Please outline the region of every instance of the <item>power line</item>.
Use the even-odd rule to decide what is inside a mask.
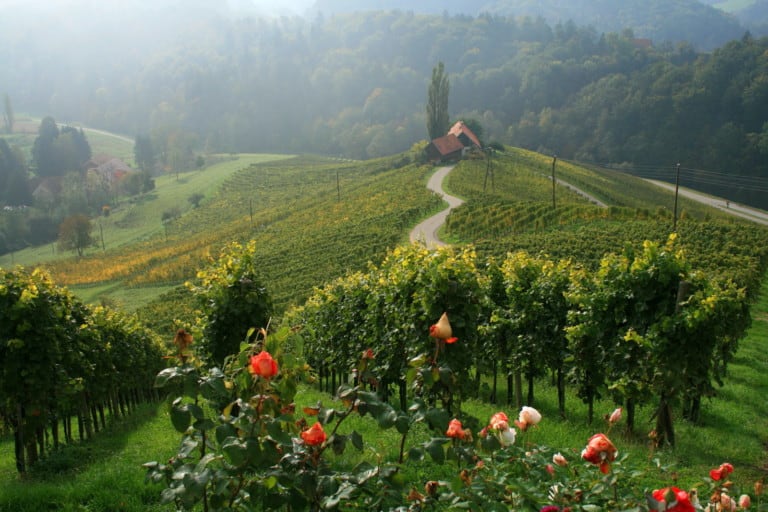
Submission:
[[[684,167],[680,166],[680,178],[685,182],[706,185],[711,185],[733,189],[738,189],[756,192],[768,192],[768,180],[759,177],[738,175],[715,171]],[[651,179],[658,179],[671,182],[674,175],[675,167],[669,166],[636,165],[617,167],[604,164],[575,161],[568,162],[587,167],[595,167],[606,171],[613,172]]]

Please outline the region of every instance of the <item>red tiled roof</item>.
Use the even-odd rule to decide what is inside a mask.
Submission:
[[[431,142],[441,155],[446,155],[463,150],[464,146],[455,134],[449,134],[432,140]]]
[[[474,144],[479,147],[481,146],[479,140],[476,136],[462,121],[457,121],[451,128],[448,133],[458,137],[462,134],[466,135],[472,142]]]

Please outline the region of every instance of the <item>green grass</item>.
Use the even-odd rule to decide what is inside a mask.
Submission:
[[[222,184],[234,174],[254,164],[290,158],[284,155],[250,154],[242,154],[233,159],[227,159],[203,169],[174,175],[165,175],[155,178],[156,189],[140,197],[122,199],[118,204],[114,206],[109,217],[101,217],[95,220],[93,236],[99,239],[99,246],[86,251],[86,255],[97,255],[102,252],[101,235],[103,230],[104,248],[111,250],[142,241],[154,236],[163,235],[164,229],[161,220],[163,212],[178,207],[182,214],[193,210],[187,198],[194,193],[204,193],[203,203],[211,199]],[[0,256],[0,266],[12,264],[31,265],[72,258],[72,253],[58,251],[52,244],[22,250],[10,255]]]
[[[37,512],[45,510],[103,512],[168,510],[158,505],[160,486],[144,483],[144,469],[140,466],[151,458],[166,459],[174,453],[178,440],[163,405],[144,405],[123,422],[97,434],[91,441],[67,447],[49,456],[45,463],[34,469],[24,478],[20,478],[15,471],[12,440],[4,439],[0,442],[0,512]]]
[[[92,151],[92,156],[107,155],[118,158],[129,164],[133,164],[133,156],[134,140],[129,137],[88,128],[83,128]],[[13,134],[0,134],[0,137],[4,138],[12,145],[18,146],[24,153],[27,159],[31,161],[31,150],[35,140],[41,119],[32,117],[22,114],[16,114],[16,120]],[[73,123],[73,127],[80,127],[79,123]],[[62,125],[57,122],[61,130]]]

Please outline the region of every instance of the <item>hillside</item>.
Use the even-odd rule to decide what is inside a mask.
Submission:
[[[343,161],[314,157],[244,156],[187,174],[159,178],[156,191],[141,200],[121,206],[107,219],[102,219],[106,250],[94,248],[80,261],[66,254],[55,254],[45,247],[16,253],[14,263],[44,262],[59,283],[67,285],[90,302],[106,302],[144,311],[141,315],[157,329],[168,330],[175,319],[191,319],[186,309],[189,298],[180,291],[156,300],[194,277],[196,270],[230,241],[256,238],[263,276],[279,310],[301,303],[314,287],[381,259],[388,249],[407,241],[408,231],[427,215],[440,209],[440,200],[425,187],[432,168],[411,163],[408,154],[365,162]],[[557,257],[593,258],[647,238],[663,240],[670,231],[673,194],[634,177],[614,171],[589,169],[569,162],[558,163],[558,177],[612,206],[600,209],[566,187],[557,187],[557,210],[551,210],[551,158],[524,150],[511,149],[493,160],[491,181],[487,182],[485,160],[471,160],[461,163],[447,179],[446,189],[468,201],[450,216],[445,234],[451,242],[476,244],[482,255],[499,256],[516,249],[547,252]],[[680,197],[681,230],[698,230],[704,221],[724,225],[721,237],[735,236],[739,226],[752,226],[729,217],[725,212]],[[198,191],[206,194],[198,209],[187,205],[182,216],[164,226],[159,222],[160,214],[168,205],[184,203],[187,196]],[[756,256],[745,250],[754,246],[745,240],[730,258]],[[751,263],[739,279],[751,279]],[[593,237],[601,242],[588,244],[575,243]],[[583,236],[586,229],[603,234]],[[0,263],[8,266],[11,257],[5,256]],[[706,263],[712,271],[722,267]],[[752,227],[746,233],[763,232]],[[149,311],[143,306],[155,300]]]
[[[310,13],[347,13],[365,10],[380,10],[397,9],[437,15],[444,13],[475,16],[485,13],[510,17],[541,17],[552,25],[570,23],[592,27],[598,32],[620,32],[626,29],[632,30],[637,37],[649,38],[657,43],[686,41],[701,49],[710,50],[720,46],[730,40],[741,37],[747,29],[737,19],[723,11],[698,0],[688,0],[672,2],[660,0],[625,0],[619,3],[609,0],[487,0],[472,4],[465,2],[423,1],[415,5],[411,2],[400,0],[381,1],[377,0],[358,1],[354,0],[318,0]]]
[[[194,323],[189,297],[178,285],[193,278],[197,267],[216,256],[221,245],[233,240],[255,239],[260,272],[281,313],[302,301],[317,288],[350,271],[371,269],[387,255],[392,266],[398,268],[397,256],[412,250],[389,250],[405,242],[408,232],[418,221],[441,208],[441,201],[424,187],[434,168],[414,161],[415,153],[364,162],[311,156],[235,155],[206,169],[162,178],[150,198],[112,214],[114,236],[122,231],[123,243],[92,252],[80,261],[58,254],[45,264],[58,282],[69,285],[82,297],[139,310],[141,318],[167,340],[173,328]],[[490,161],[480,154],[459,163],[446,181],[449,191],[467,201],[450,216],[447,234],[455,244],[474,243],[481,262],[485,256],[500,258],[517,249],[571,260],[589,272],[605,252],[633,251],[647,239],[663,241],[671,232],[673,194],[635,177],[609,169],[593,169],[566,161],[557,162],[558,179],[577,186],[609,205],[600,208],[565,186],[555,186],[557,206],[552,207],[552,157],[509,146]],[[140,463],[150,460],[169,460],[178,441],[166,410],[141,410],[126,429],[111,429],[91,443],[56,452],[51,458],[51,469],[40,470],[20,485],[14,474],[12,440],[0,438],[0,510],[7,502],[16,510],[36,510],[40,503],[69,510],[86,503],[93,510],[161,510],[158,484],[146,485]],[[749,403],[756,390],[764,390],[765,317],[759,314],[750,338],[745,339],[729,368],[733,373],[702,408],[702,425],[680,420],[677,450],[653,453],[675,464],[675,478],[686,484],[697,480],[721,460],[730,460],[739,468],[738,481],[749,484],[764,473],[764,407]],[[681,247],[693,268],[717,279],[733,278],[756,297],[768,263],[768,229],[730,217],[727,212],[680,198],[678,232]],[[546,417],[545,427],[525,434],[525,442],[578,447],[596,428],[587,425],[583,406],[572,388],[568,390],[569,419],[558,417],[556,396],[545,377],[537,381],[536,404]],[[164,230],[158,228],[156,203],[177,200],[194,191],[207,194],[198,208],[188,208]],[[438,466],[430,459],[410,462],[403,478],[408,482],[431,478],[449,478],[454,464]],[[383,453],[391,454],[400,438],[383,435],[378,425],[361,422],[353,426]],[[636,465],[646,464],[646,436],[634,437],[614,431],[613,436]],[[302,386],[296,402],[297,412],[329,400],[328,396]],[[483,419],[501,407],[471,400],[464,406]],[[670,480],[669,474],[654,467],[644,486]],[[385,345],[403,334],[393,330],[377,341]],[[437,258],[419,280],[442,269]],[[598,402],[598,411],[608,411],[615,405],[606,398]],[[420,294],[452,293],[449,285],[445,290],[421,289]],[[642,407],[637,418],[652,417],[652,407]],[[748,418],[744,428],[736,428],[740,418]],[[385,360],[384,351],[378,353],[377,364]],[[579,451],[573,447],[574,468]],[[24,252],[31,265],[35,256]],[[462,293],[450,297],[461,302]],[[133,294],[129,304],[124,293]]]
[[[376,158],[407,151],[414,142],[425,138],[425,97],[431,69],[442,60],[451,84],[449,111],[451,119],[474,119],[483,127],[484,143],[497,142],[581,161],[615,166],[668,168],[678,162],[693,171],[694,185],[734,200],[765,208],[766,136],[764,131],[768,40],[740,33],[714,50],[700,51],[692,44],[641,40],[639,31],[605,32],[582,24],[490,14],[463,15],[423,14],[412,10],[364,12],[312,17],[248,18],[222,12],[205,2],[185,3],[189,8],[174,10],[170,1],[137,3],[119,15],[103,6],[95,6],[87,15],[77,16],[79,0],[64,8],[30,12],[21,9],[0,21],[0,67],[5,70],[4,89],[15,111],[51,115],[61,123],[83,124],[133,136],[150,135],[156,147],[169,147],[164,155],[194,150],[215,153],[311,153],[361,159]],[[662,2],[641,3],[649,9],[635,9],[639,2],[621,2],[622,9],[611,10],[629,17],[649,14],[657,18],[635,21],[661,27],[669,23],[681,34],[689,17],[709,37],[721,32],[705,17],[715,9],[690,2],[666,2],[665,8],[680,9],[679,16],[661,9]],[[541,2],[542,8],[566,10],[573,2]],[[124,35],[140,32],[154,35],[140,40]],[[123,27],[119,35],[108,33],[113,26]],[[721,177],[713,184],[707,172]],[[110,39],[108,50],[98,40]]]

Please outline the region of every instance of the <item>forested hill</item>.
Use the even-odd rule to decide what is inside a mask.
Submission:
[[[404,11],[368,12],[311,18],[241,19],[221,15],[201,1],[183,3],[178,9],[142,2],[146,10],[113,13],[101,4],[92,4],[89,16],[75,17],[64,9],[0,18],[0,67],[4,81],[0,84],[16,111],[52,116],[61,123],[81,123],[129,135],[146,134],[163,155],[184,154],[191,151],[319,153],[365,159],[398,153],[426,138],[425,104],[432,68],[442,60],[450,80],[449,112],[452,118],[473,118],[482,125],[484,142],[502,142],[568,158],[640,169],[648,166],[670,170],[678,161],[686,171],[687,184],[733,199],[767,207],[763,182],[768,174],[768,54],[768,39],[745,36],[709,53],[698,53],[689,45],[649,45],[629,32],[605,34],[570,23],[549,25],[540,18],[424,15]]]
[[[486,0],[472,2],[457,0],[420,0],[416,2],[409,0],[318,0],[311,12],[328,14],[372,10],[395,9],[440,15],[444,13],[476,16],[486,12],[495,15],[541,17],[551,24],[573,22],[579,25],[594,27],[598,32],[619,32],[628,28],[632,29],[638,37],[650,38],[658,42],[670,42],[688,41],[698,48],[705,50],[713,49],[732,39],[741,37],[747,29],[760,30],[745,17],[742,24],[736,17],[698,0]]]

